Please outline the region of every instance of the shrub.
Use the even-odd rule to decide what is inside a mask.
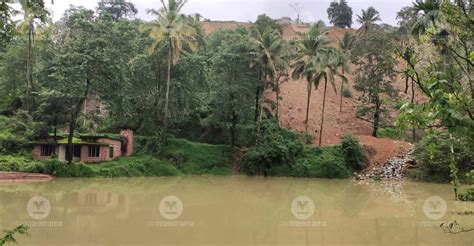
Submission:
[[[200,175],[205,174],[213,174],[217,173],[222,174],[232,174],[232,164],[234,153],[234,151],[232,147],[225,145],[212,145],[208,144],[191,142],[184,139],[169,139],[165,151],[165,157],[169,160],[175,163],[178,168],[186,174]]]
[[[177,168],[172,165],[171,163],[147,156],[140,156],[136,157],[121,158],[117,160],[110,162],[101,164],[91,165],[94,171],[95,176],[102,177],[130,177],[163,176],[174,176],[181,175]]]
[[[349,88],[345,87],[344,88],[342,92],[342,95],[346,98],[351,98],[352,96],[352,92]]]
[[[474,201],[474,170],[471,170],[470,173],[466,174],[466,176],[468,179],[471,185],[471,186],[467,188],[467,190],[459,194],[459,199],[463,201]]]
[[[342,153],[344,157],[346,162],[346,166],[351,168],[351,169],[356,171],[360,171],[366,168],[368,163],[368,159],[364,152],[363,148],[355,137],[349,135],[344,137],[341,146]]]
[[[52,160],[48,161],[45,161],[43,172],[44,174],[48,174],[56,177],[69,178],[77,178],[81,177],[86,178],[90,178],[94,176],[94,172],[91,167],[85,164],[81,163],[68,164],[57,160]]]
[[[260,141],[258,145],[249,149],[249,150],[242,158],[241,170],[248,175],[268,175],[270,170],[278,166],[286,165],[291,166],[303,154],[304,146],[300,139],[298,134],[292,132],[286,129],[280,128],[276,122],[270,121],[265,121],[262,125],[260,135]]]
[[[459,176],[462,177],[471,170],[474,169],[474,159],[471,157],[474,156],[474,144],[464,139],[453,140],[457,142],[452,143],[448,133],[436,133],[434,134],[428,135],[424,138],[416,145],[413,153],[420,165],[419,170],[412,172],[410,176],[418,180],[425,181],[447,182],[451,181],[449,166],[452,160],[451,147],[452,144],[454,148],[454,157],[456,161],[456,165],[459,170]]]
[[[307,177],[320,178],[341,179],[350,177],[352,171],[346,165],[346,161],[340,151],[340,146],[335,146],[333,147],[327,147],[315,149],[310,150],[306,153],[307,157],[299,159],[293,167],[292,175],[295,177]]]
[[[381,138],[388,138],[398,140],[403,139],[403,134],[399,133],[401,132],[396,129],[390,128],[380,128],[377,133],[378,137]]]

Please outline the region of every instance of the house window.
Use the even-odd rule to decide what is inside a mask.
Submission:
[[[100,146],[90,146],[88,147],[89,149],[89,157],[100,157]]]
[[[53,146],[49,145],[41,145],[41,156],[51,156],[53,152]]]
[[[73,157],[76,158],[80,158],[81,156],[81,146],[73,146]],[[65,146],[66,150],[66,156],[67,156],[71,155],[69,154],[70,152],[68,146]]]
[[[112,159],[114,158],[114,148],[112,147],[110,147],[109,152],[109,158]]]

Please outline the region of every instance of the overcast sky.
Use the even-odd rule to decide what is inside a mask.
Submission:
[[[219,20],[254,21],[259,14],[264,13],[273,18],[279,18],[285,16],[291,17],[295,19],[296,15],[294,11],[290,8],[290,4],[297,2],[303,7],[302,14],[303,21],[308,22],[313,22],[317,20],[322,20],[328,24],[327,14],[326,11],[329,5],[332,0],[189,0],[183,11],[188,14],[199,13],[205,18],[213,20]],[[402,7],[410,5],[413,0],[348,0],[348,4],[352,7],[354,14],[353,21],[355,22],[355,14],[359,14],[362,9],[372,6],[379,11],[383,22],[393,25],[398,24],[395,18],[397,13]],[[97,5],[98,0],[55,0],[54,6],[48,0],[48,7],[53,13],[53,19],[58,20],[62,15],[69,5],[83,6],[87,8],[94,9]],[[131,0],[135,5],[139,11],[137,17],[146,20],[150,20],[151,16],[147,15],[146,10],[152,8],[160,8],[160,0]],[[357,26],[356,22],[353,26]]]

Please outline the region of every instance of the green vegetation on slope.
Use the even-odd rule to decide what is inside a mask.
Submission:
[[[356,138],[349,136],[345,137],[341,145],[315,148],[305,147],[300,139],[300,136],[286,129],[279,128],[277,124],[273,122],[265,122],[262,128],[262,141],[254,147],[250,148],[248,152],[242,157],[242,171],[249,175],[253,175],[303,177],[324,178],[347,178],[351,176],[352,172],[363,170],[367,164],[367,159],[361,146]]]

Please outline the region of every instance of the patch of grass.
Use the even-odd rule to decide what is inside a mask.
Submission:
[[[399,131],[397,129],[389,128],[380,128],[377,133],[378,137],[381,138],[388,138],[390,139],[399,140],[403,139],[403,134]]]
[[[167,159],[175,163],[176,167],[185,174],[199,175],[206,174],[228,175],[232,174],[232,164],[234,152],[232,147],[225,145],[212,145],[208,144],[191,142],[184,139],[170,139],[165,149],[165,155]]]
[[[94,164],[74,163],[70,165],[66,163],[57,160],[43,161],[35,161],[25,157],[15,156],[4,156],[0,158],[0,171],[19,172],[35,173],[46,174],[62,178],[78,178],[107,177],[139,177],[162,176],[176,176],[182,173],[169,162],[146,156],[121,158],[117,160],[101,164]]]

